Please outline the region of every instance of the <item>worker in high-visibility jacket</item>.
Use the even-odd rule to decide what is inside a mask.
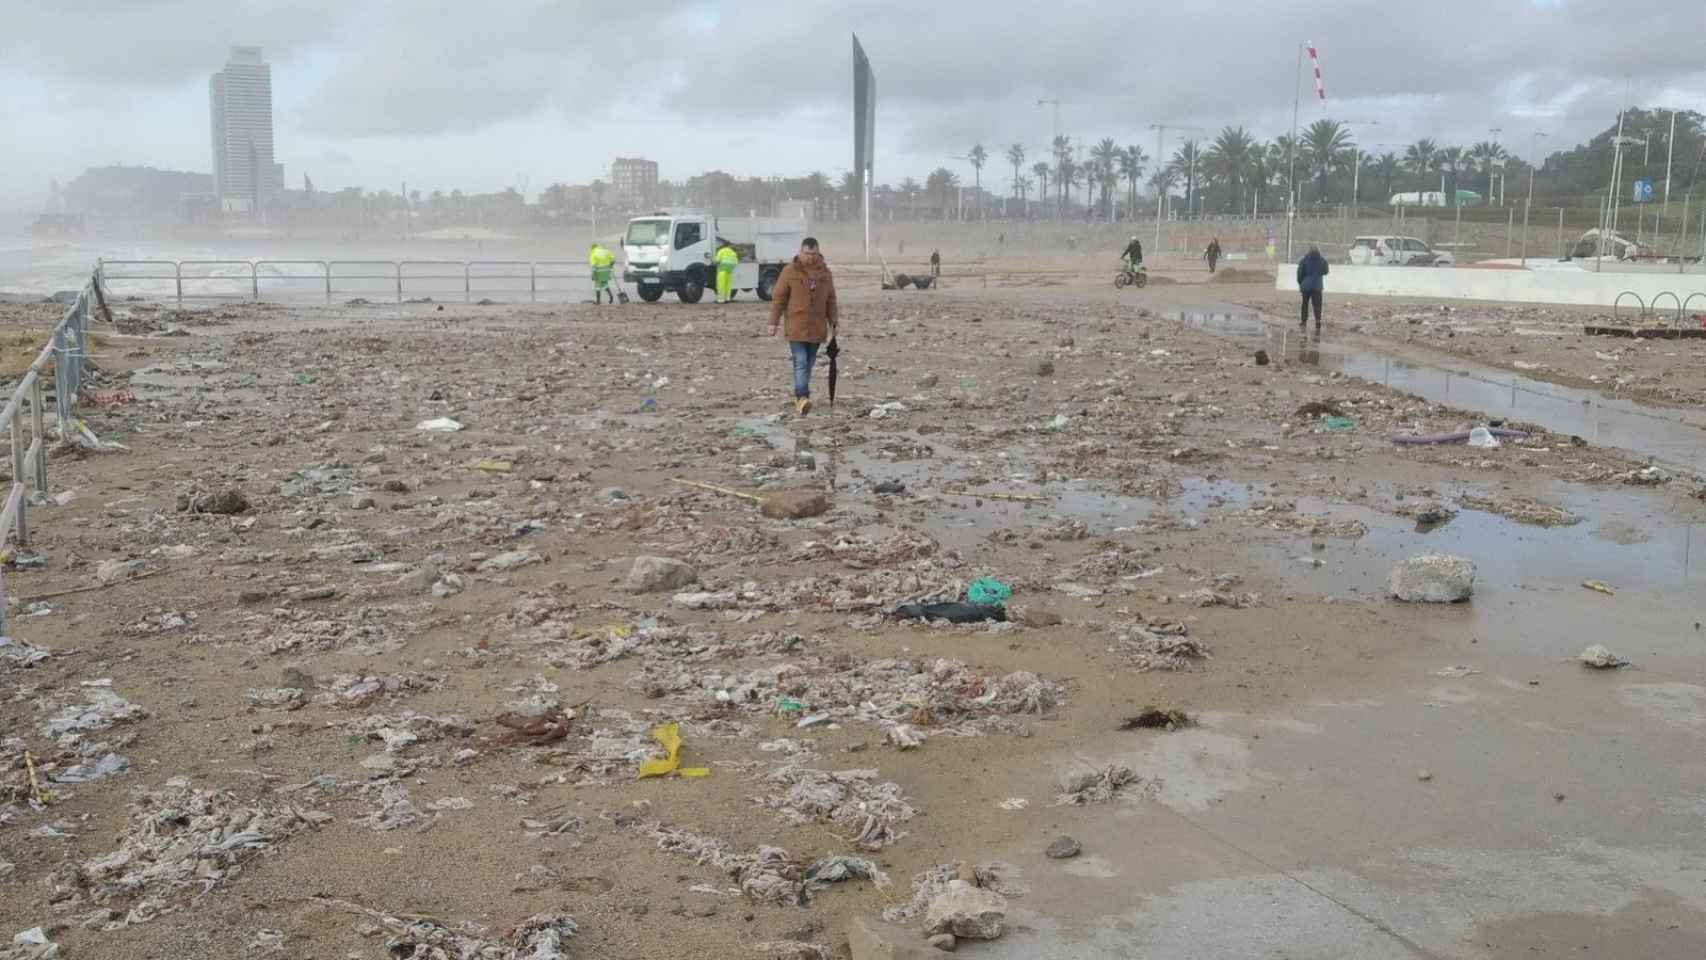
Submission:
[[[615,260],[614,254],[600,243],[595,242],[590,246],[588,259],[595,296],[595,303],[601,303],[607,295],[610,303],[615,304],[615,297],[610,288],[610,284]]]
[[[739,259],[737,252],[726,241],[715,253],[716,274],[716,289],[717,303],[725,303],[732,302],[732,284],[734,271]]]

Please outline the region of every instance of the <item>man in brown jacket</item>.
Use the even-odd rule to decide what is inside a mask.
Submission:
[[[838,306],[831,273],[822,256],[816,238],[808,237],[803,240],[798,254],[782,271],[772,294],[768,334],[775,337],[781,327],[789,344],[793,362],[795,407],[798,414],[805,415],[810,411],[810,378],[820,345],[835,337],[838,326]]]

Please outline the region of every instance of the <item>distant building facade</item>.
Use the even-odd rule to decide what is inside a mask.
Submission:
[[[611,183],[616,199],[635,207],[642,206],[652,201],[656,194],[659,180],[657,163],[643,158],[617,158],[611,165]]]
[[[283,167],[274,162],[274,133],[270,66],[264,61],[260,47],[234,47],[223,70],[212,75],[209,84],[215,190],[223,212],[253,213],[283,194]]]

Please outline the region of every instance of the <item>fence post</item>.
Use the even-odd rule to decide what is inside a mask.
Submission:
[[[530,302],[537,303],[536,268],[536,264],[530,260],[529,264],[530,274]]]
[[[253,298],[255,302],[259,303],[258,274],[258,263],[250,260]]]
[[[10,433],[13,461],[13,490],[26,486],[24,449],[22,443],[22,429],[18,413],[15,409],[10,424]],[[28,526],[26,513],[28,502],[28,496],[20,496],[15,520],[17,544],[24,545],[28,543]]]
[[[403,281],[401,269],[401,262],[397,262],[393,264],[396,274],[396,290],[397,302],[400,304],[403,300]]]
[[[35,468],[35,481],[37,490],[45,495],[48,488],[47,465],[47,446],[44,434],[43,390],[39,374],[33,381],[30,400],[31,406],[33,440],[38,446]]]
[[[1514,230],[1514,206],[1509,211],[1507,227],[1507,247],[1505,259],[1510,259],[1512,251],[1512,242]]]
[[[325,296],[327,304],[331,304],[332,294],[332,282],[329,262],[321,262],[325,280]]]
[[[464,262],[465,302],[471,302],[471,266],[469,262]]]
[[[177,305],[181,309],[183,305],[183,281],[181,269],[181,263],[174,261],[173,263],[175,276],[176,296]]]
[[[56,329],[52,337],[56,382],[61,384],[69,383],[70,377],[66,335],[64,329]],[[62,438],[69,438],[70,413],[68,391],[62,388],[56,390],[56,403],[58,419]]]
[[[1566,251],[1564,247],[1564,208],[1560,206],[1558,209],[1558,226],[1557,230],[1558,254],[1558,259],[1562,260],[1566,256]]]

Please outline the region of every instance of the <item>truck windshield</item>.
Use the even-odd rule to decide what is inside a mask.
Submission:
[[[651,220],[635,220],[630,222],[625,243],[632,246],[649,246],[666,244],[669,238],[671,221],[664,219],[653,219]]]

